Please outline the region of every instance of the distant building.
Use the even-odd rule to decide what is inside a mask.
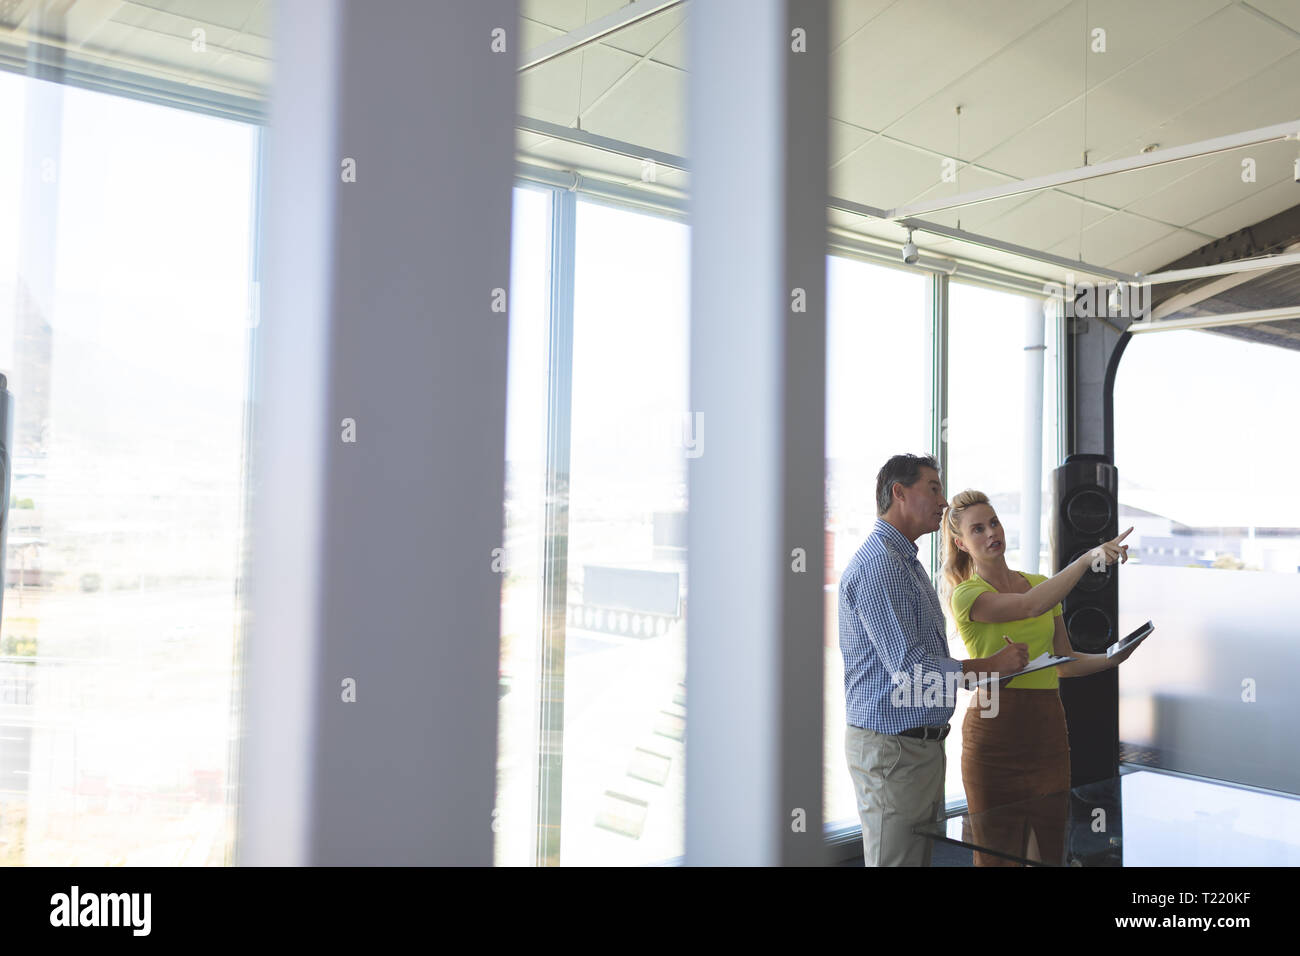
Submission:
[[[1124,503],[1125,489],[1120,490],[1119,529],[1134,528],[1128,539],[1130,560],[1153,566],[1202,567],[1238,563],[1246,568],[1285,573],[1300,572],[1300,527],[1277,525],[1251,527],[1238,520],[1228,525],[1186,524],[1166,515]],[[861,545],[875,521],[873,471],[859,462],[828,462],[828,508],[827,577],[829,586]],[[1007,556],[1015,563],[1029,563],[1020,559],[1020,495],[1015,492],[991,492],[989,501],[1006,526]],[[1040,573],[1050,573],[1051,545],[1054,535],[1054,506],[1050,487],[1043,488],[1040,534]],[[1183,495],[1171,503],[1171,510],[1196,509],[1199,498]],[[1237,513],[1238,504],[1230,504],[1223,515],[1200,506],[1200,519],[1226,517]],[[1260,515],[1279,513],[1275,501],[1258,503]],[[1150,490],[1130,492],[1149,501],[1158,500]]]
[[[13,372],[9,388],[15,397],[14,448],[11,453],[16,456],[45,457],[48,449],[48,424],[50,420],[52,329],[40,306],[30,294],[21,277],[15,291]]]
[[[1248,568],[1278,572],[1300,572],[1300,528],[1284,527],[1219,526],[1215,527],[1191,526],[1145,510],[1121,504],[1120,515],[1122,526],[1134,525],[1135,531],[1130,537],[1130,557],[1149,565],[1212,567],[1220,556],[1231,556]]]

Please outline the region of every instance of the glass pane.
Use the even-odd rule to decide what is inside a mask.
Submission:
[[[1021,519],[1025,430],[1025,316],[1029,301],[1023,296],[953,282],[950,287],[949,352],[949,411],[948,422],[949,478],[944,487],[950,499],[964,489],[977,489],[987,494],[1006,531],[1006,561],[1010,567],[1023,570],[1028,565],[1022,557]],[[1045,375],[1044,394],[1049,394]]]
[[[898,453],[928,454],[931,450],[931,385],[930,326],[926,276],[838,257],[828,257],[826,454],[827,494],[826,545],[824,814],[827,825],[858,823],[856,799],[844,752],[846,714],[843,659],[838,636],[838,591],[841,572],[870,533],[876,520],[875,477],[887,459]],[[928,535],[918,541],[922,563],[929,559]]]
[[[950,501],[962,490],[975,489],[986,493],[1006,532],[1006,562],[1010,569],[1050,575],[1051,473],[1056,464],[1057,444],[1055,322],[1044,321],[1044,350],[1026,351],[1026,316],[1030,308],[1040,308],[1039,301],[1006,292],[954,282],[950,284],[949,317],[949,405],[947,436],[949,473],[944,487]],[[1043,364],[1043,393],[1040,434],[1043,448],[1040,473],[1039,530],[1037,540],[1026,546],[1022,516],[1027,425],[1026,384],[1027,360]],[[973,695],[960,689],[947,749],[948,765],[947,800],[965,800],[961,777],[961,722]],[[970,656],[949,616],[949,644],[954,657]]]
[[[587,202],[578,202],[568,552],[568,612],[565,647],[561,863],[568,864],[642,864],[674,858],[684,853],[685,605],[686,458],[694,444],[695,426],[688,413],[689,295],[688,228],[683,224]]]
[[[1300,700],[1292,689],[1293,676],[1300,671],[1300,648],[1295,639],[1294,609],[1300,606],[1300,506],[1293,477],[1300,472],[1300,447],[1294,440],[1293,410],[1300,401],[1300,353],[1211,331],[1174,331],[1133,337],[1119,367],[1115,389],[1116,441],[1121,527],[1135,526],[1119,589],[1120,631],[1126,633],[1150,618],[1157,630],[1120,669],[1120,733],[1125,759],[1300,794],[1300,764],[1278,756],[1294,754],[1294,728],[1300,721]]]
[[[959,844],[1011,862],[1033,865],[1087,867],[1300,866],[1300,803],[1288,797],[1169,774],[1138,771],[975,813],[962,812],[921,829],[947,842]],[[1099,809],[1110,822],[1104,829],[1097,826]]]
[[[503,574],[502,589],[497,806],[494,815],[496,865],[533,865],[536,835],[535,806],[538,742],[538,655],[541,636],[541,597],[546,485],[547,399],[549,336],[551,193],[539,189],[515,188],[513,208],[507,399],[506,486],[504,513],[504,551],[497,569]]]
[[[0,728],[0,859],[9,864],[48,865],[222,864],[231,860],[238,676],[248,346],[257,314],[250,306],[250,260],[258,132],[248,125],[0,72],[0,188],[0,321],[0,357],[16,407],[3,617],[3,724]]]

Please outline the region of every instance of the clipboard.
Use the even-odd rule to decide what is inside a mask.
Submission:
[[[1024,669],[1005,674],[1000,674],[996,679],[990,676],[975,682],[974,687],[986,686],[1026,674],[1072,661],[1074,658],[1067,656],[1060,656],[1045,652],[1030,662]]]
[[[1124,638],[1109,646],[1106,651],[1107,658],[1111,658],[1124,651],[1141,643],[1154,629],[1154,624],[1149,620]]]

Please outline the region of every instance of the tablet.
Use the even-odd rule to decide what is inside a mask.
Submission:
[[[1152,622],[1148,621],[1121,640],[1108,647],[1106,653],[1108,659],[1140,643],[1155,629]]]

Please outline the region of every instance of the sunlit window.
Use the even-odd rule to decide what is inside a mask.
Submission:
[[[843,746],[846,720],[843,659],[838,636],[838,588],[841,571],[871,532],[876,520],[875,481],[879,469],[892,455],[931,453],[931,318],[927,310],[927,276],[836,257],[828,258],[826,455],[827,459],[825,630],[825,819],[828,825],[858,823],[857,804]],[[920,540],[919,559],[928,566],[930,554],[928,538]]]
[[[0,365],[7,374],[16,409],[0,659],[0,861],[26,865],[221,864],[231,860],[238,704],[237,675],[249,345],[258,313],[249,304],[258,133],[251,126],[7,74],[0,76],[0,217]]]
[[[548,206],[545,196],[516,191],[508,433],[507,550],[512,563],[503,594],[503,626],[497,863],[518,865],[641,864],[671,860],[684,852],[684,792],[686,569],[686,464],[696,435],[688,404],[688,230],[677,222],[584,201],[577,202],[571,373],[558,352],[566,317],[547,312]],[[548,621],[546,588],[564,591]],[[569,396],[548,409],[547,392]]]
[[[974,489],[986,493],[1006,531],[1006,562],[1011,569],[1051,575],[1052,472],[1057,463],[1056,340],[1054,321],[1044,320],[1044,347],[1040,352],[1043,369],[1042,404],[1036,409],[1026,403],[1027,348],[1026,317],[1030,309],[1042,309],[1041,302],[1008,292],[952,282],[949,297],[948,418],[945,432],[949,466],[945,489],[950,501],[961,490]],[[1040,486],[1038,540],[1026,543],[1024,539],[1025,467],[1029,430],[1035,421],[1043,450],[1038,463]],[[962,722],[971,698],[970,692],[959,690],[947,747],[946,799],[951,803],[966,799],[961,774]],[[948,608],[949,646],[954,658],[969,657]]]
[[[1297,763],[1277,756],[1294,752],[1294,731],[1300,711],[1289,685],[1300,663],[1291,609],[1300,606],[1300,503],[1293,478],[1300,470],[1300,448],[1294,440],[1293,410],[1300,401],[1300,352],[1216,332],[1185,330],[1133,336],[1120,363],[1115,386],[1115,456],[1119,479],[1120,528],[1131,527],[1130,558],[1119,577],[1120,634],[1152,619],[1157,630],[1120,669],[1120,739],[1124,760],[1296,793],[1300,791]]]

